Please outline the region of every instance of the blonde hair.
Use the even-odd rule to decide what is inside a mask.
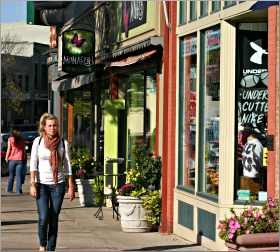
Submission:
[[[57,123],[58,125],[58,119],[55,115],[47,113],[45,113],[41,116],[39,124],[39,129],[38,129],[40,136],[43,136],[44,130],[45,124],[46,126],[46,121],[49,120],[55,120]]]

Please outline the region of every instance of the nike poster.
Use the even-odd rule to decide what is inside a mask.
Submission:
[[[84,73],[88,73],[93,71],[94,63],[94,35],[92,32],[84,30],[71,30],[63,32],[63,36],[62,41],[63,41],[62,60],[62,71],[69,73],[77,74]]]
[[[237,54],[238,66],[236,79],[237,83],[238,113],[238,129],[246,129],[258,135],[259,137],[264,139],[266,137],[267,129],[268,95],[268,68],[267,64],[268,60],[268,51],[267,46],[268,36],[267,32],[257,31],[247,31],[240,30],[238,34],[237,49]]]

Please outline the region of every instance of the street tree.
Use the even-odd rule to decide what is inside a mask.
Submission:
[[[2,114],[7,112],[9,110],[15,113],[23,113],[23,108],[22,104],[24,100],[24,94],[22,88],[19,84],[16,77],[17,70],[16,67],[16,57],[21,56],[24,51],[25,47],[24,43],[19,41],[18,37],[9,33],[5,33],[7,34],[1,35],[1,87],[2,109]]]

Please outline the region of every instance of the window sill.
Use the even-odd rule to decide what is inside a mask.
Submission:
[[[216,203],[218,203],[218,196],[214,196],[204,192],[197,192],[197,193],[196,195],[205,199],[212,201]]]
[[[205,15],[201,15],[200,14],[199,19],[201,19],[208,16],[208,14],[203,14]]]
[[[195,194],[194,189],[192,188],[180,185],[177,185],[176,189],[180,190],[181,191],[187,192],[193,194]]]
[[[253,206],[251,205],[258,206],[262,206],[267,202],[263,201],[249,201],[239,200],[235,200],[234,203],[236,205],[244,205]]]

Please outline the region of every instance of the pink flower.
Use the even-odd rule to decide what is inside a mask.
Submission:
[[[238,221],[236,221],[235,226],[236,229],[240,228],[240,225]]]
[[[248,216],[252,216],[253,212],[253,210],[251,206],[250,208],[248,208],[247,212]]]
[[[230,233],[234,234],[236,230],[235,228],[230,228]]]
[[[235,230],[239,228],[240,228],[240,226],[239,222],[234,220],[230,220],[229,224],[230,228]]]
[[[229,224],[230,228],[234,228],[235,226],[235,222],[232,218],[229,222]]]
[[[230,240],[233,240],[234,234],[230,233],[228,236]]]
[[[246,234],[250,234],[250,230],[246,230],[245,233]]]
[[[276,205],[273,199],[271,198],[268,199],[268,204],[269,208],[274,208]]]
[[[257,220],[261,218],[262,216],[262,215],[258,210],[256,213],[256,218]]]

